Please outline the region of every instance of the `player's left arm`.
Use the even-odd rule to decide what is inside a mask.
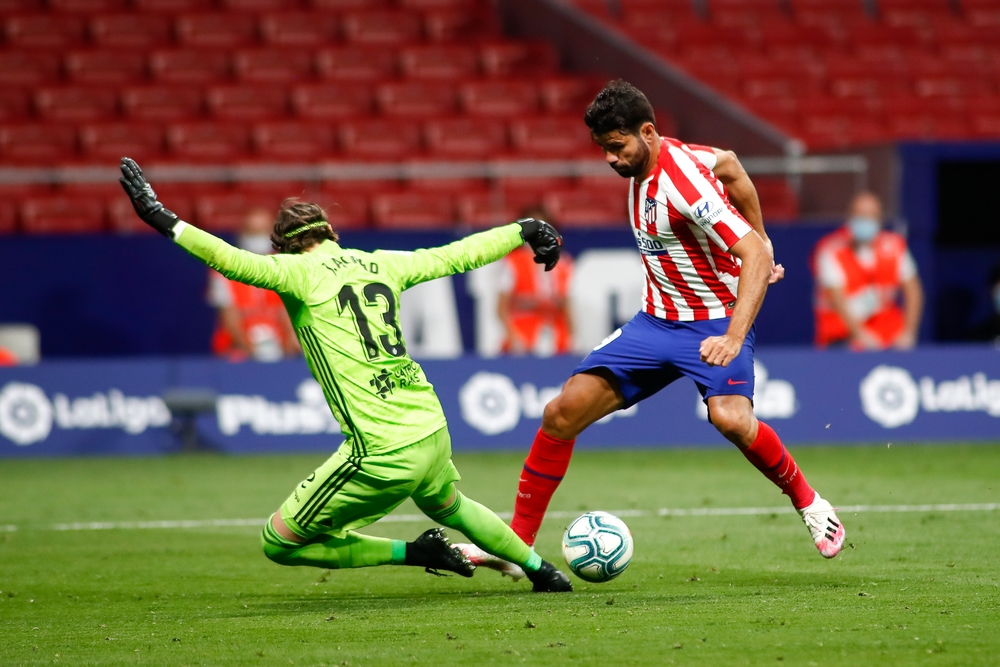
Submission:
[[[764,228],[762,213],[756,188],[735,153],[731,151],[714,148],[715,164],[712,170],[715,175],[726,187],[730,201],[763,240],[766,248],[771,255],[773,264],[773,246]],[[784,278],[784,267],[774,263],[769,278],[769,283],[774,283]]]
[[[740,353],[745,339],[759,311],[766,293],[773,264],[770,253],[763,240],[756,232],[752,230],[729,248],[729,252],[741,260],[740,276],[735,304],[727,331],[724,335],[709,337],[702,342],[700,348],[701,360],[710,365],[726,367]]]

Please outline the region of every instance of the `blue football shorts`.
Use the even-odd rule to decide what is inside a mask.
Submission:
[[[605,367],[616,377],[627,408],[656,393],[682,376],[690,377],[695,382],[704,400],[717,395],[742,395],[752,400],[754,391],[754,366],[753,362],[755,330],[751,327],[739,355],[726,367],[711,366],[700,360],[700,345],[706,338],[725,334],[729,324],[729,318],[702,321],[684,322],[661,319],[640,311],[635,317],[593,349],[575,370],[573,375]]]

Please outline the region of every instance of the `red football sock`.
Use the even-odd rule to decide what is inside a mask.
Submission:
[[[743,452],[746,458],[771,481],[779,487],[784,494],[788,495],[795,509],[801,509],[812,503],[816,494],[799,469],[793,457],[783,445],[774,430],[765,423],[758,421],[758,434],[752,445]]]
[[[562,480],[570,461],[575,440],[564,440],[550,436],[539,429],[523,468],[519,482],[514,515],[510,526],[516,534],[529,545],[533,545],[552,496]]]

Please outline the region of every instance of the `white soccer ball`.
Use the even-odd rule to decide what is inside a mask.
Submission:
[[[573,521],[566,530],[563,540],[563,555],[570,569],[579,577],[584,580],[597,583],[609,581],[622,573],[630,563],[633,553],[633,542],[630,530],[622,520],[607,512],[595,511],[586,513]]]

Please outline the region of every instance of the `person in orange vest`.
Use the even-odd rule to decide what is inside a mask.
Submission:
[[[301,352],[282,301],[275,292],[228,280],[216,271],[209,271],[208,301],[219,313],[211,344],[213,353],[237,362],[251,358],[260,361],[276,361],[289,356],[297,356]],[[273,224],[272,214],[264,209],[253,209],[248,213],[244,227],[238,238],[238,247],[259,254],[269,254],[273,252],[270,235]]]
[[[822,348],[845,344],[854,350],[911,349],[916,345],[924,298],[923,291],[914,261],[903,236],[882,228],[882,208],[879,199],[872,192],[862,192],[853,198],[849,211],[849,218],[844,226],[821,239],[814,250],[813,267],[816,279],[815,311],[816,321],[816,344]],[[902,293],[902,307],[898,304]]]
[[[505,331],[505,337],[500,351],[507,354],[533,354],[539,356],[569,353],[572,349],[573,328],[570,308],[569,289],[573,271],[571,258],[563,251],[560,261],[552,271],[546,271],[542,265],[535,263],[532,251],[525,245],[508,254],[503,260],[498,301],[498,314]],[[545,210],[534,207],[524,211],[522,217],[533,217],[537,219],[548,219]]]

